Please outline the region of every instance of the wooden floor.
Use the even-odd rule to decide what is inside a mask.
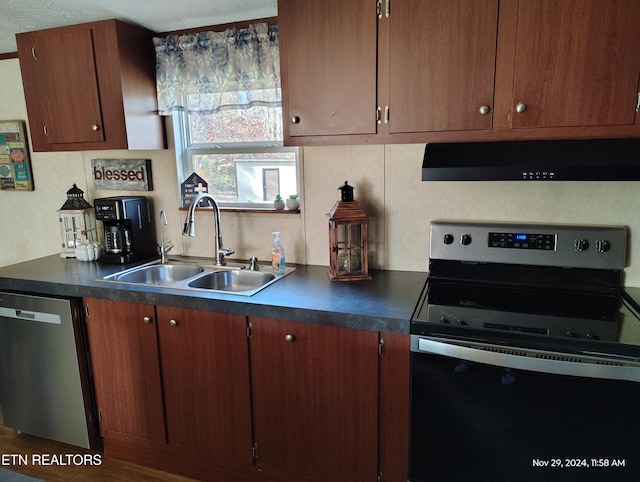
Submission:
[[[90,454],[94,452],[60,443],[21,433],[5,427],[2,421],[2,416],[0,412],[0,466],[4,469],[30,476],[48,482],[80,481],[85,482],[103,481],[116,482],[122,481],[131,482],[147,482],[151,481],[174,482],[189,482],[194,480],[147,468],[106,457],[101,453],[101,464],[96,466],[83,465],[79,466],[70,465],[66,466],[32,464],[32,455],[43,456],[74,454]],[[24,465],[18,463],[20,456],[26,456],[28,464]],[[17,462],[8,465],[12,460]]]

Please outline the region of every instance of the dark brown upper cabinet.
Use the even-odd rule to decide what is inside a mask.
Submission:
[[[285,143],[293,145],[395,143],[561,138],[640,137],[640,119],[637,113],[640,60],[640,3],[633,0],[614,1],[592,0],[473,0],[380,0],[377,5],[371,1],[279,0],[279,12]]]
[[[390,111],[388,122],[390,133],[400,133],[492,129],[492,120],[498,11],[498,0],[455,1],[447,0],[403,0],[397,7],[395,0],[388,20],[390,30],[388,103]]]
[[[115,20],[103,21],[26,33],[16,34],[33,151],[66,151],[120,149],[162,149],[166,147],[163,123],[157,112],[155,80],[155,56],[152,40],[153,32]]]
[[[555,2],[546,0],[511,1],[501,1],[500,17],[504,16],[498,50],[502,63],[498,64],[497,72],[502,76],[496,86],[496,93],[500,92],[501,108],[500,127],[519,129],[570,129],[579,130],[620,129],[621,135],[638,135],[637,123],[638,83],[640,76],[640,2],[632,0],[621,1],[581,0]]]
[[[280,50],[284,113],[285,134],[291,137],[354,134],[376,134],[375,108],[376,86],[376,51],[377,21],[371,0],[323,0],[319,1],[281,0],[279,4],[279,27],[281,34]]]

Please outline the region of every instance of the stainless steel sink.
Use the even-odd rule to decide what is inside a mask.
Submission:
[[[157,264],[159,265],[144,266],[115,275],[108,280],[123,282],[152,285],[160,285],[173,283],[190,278],[204,271],[204,267],[193,265],[171,264]]]
[[[295,268],[287,267],[285,274],[280,275],[270,272],[270,265],[262,266],[263,271],[248,270],[248,265],[236,263],[229,263],[224,266],[215,266],[211,260],[207,261],[188,262],[172,259],[168,264],[160,264],[159,260],[109,275],[97,280],[106,282],[130,284],[130,285],[164,287],[193,291],[231,294],[245,296],[251,296],[295,270]]]
[[[200,288],[210,290],[238,292],[247,291],[258,289],[275,279],[275,275],[271,273],[260,272],[244,270],[226,270],[212,272],[196,278],[188,283],[188,287],[193,288]]]

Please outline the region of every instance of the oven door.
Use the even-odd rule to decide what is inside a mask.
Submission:
[[[445,337],[412,335],[411,360],[411,410],[410,481],[539,481],[640,480],[640,424],[636,419],[640,394],[640,365],[630,357],[612,357],[596,353],[584,355],[553,353],[476,341],[454,340]]]

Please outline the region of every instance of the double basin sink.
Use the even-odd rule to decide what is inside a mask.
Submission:
[[[296,268],[287,268],[285,274],[276,274],[271,272],[250,270],[247,265],[232,263],[222,266],[209,265],[204,263],[171,260],[163,265],[159,260],[115,273],[99,279],[101,281],[130,284],[141,286],[153,286],[189,290],[251,296],[266,287],[274,283],[294,270]],[[261,269],[270,269],[269,265]]]

